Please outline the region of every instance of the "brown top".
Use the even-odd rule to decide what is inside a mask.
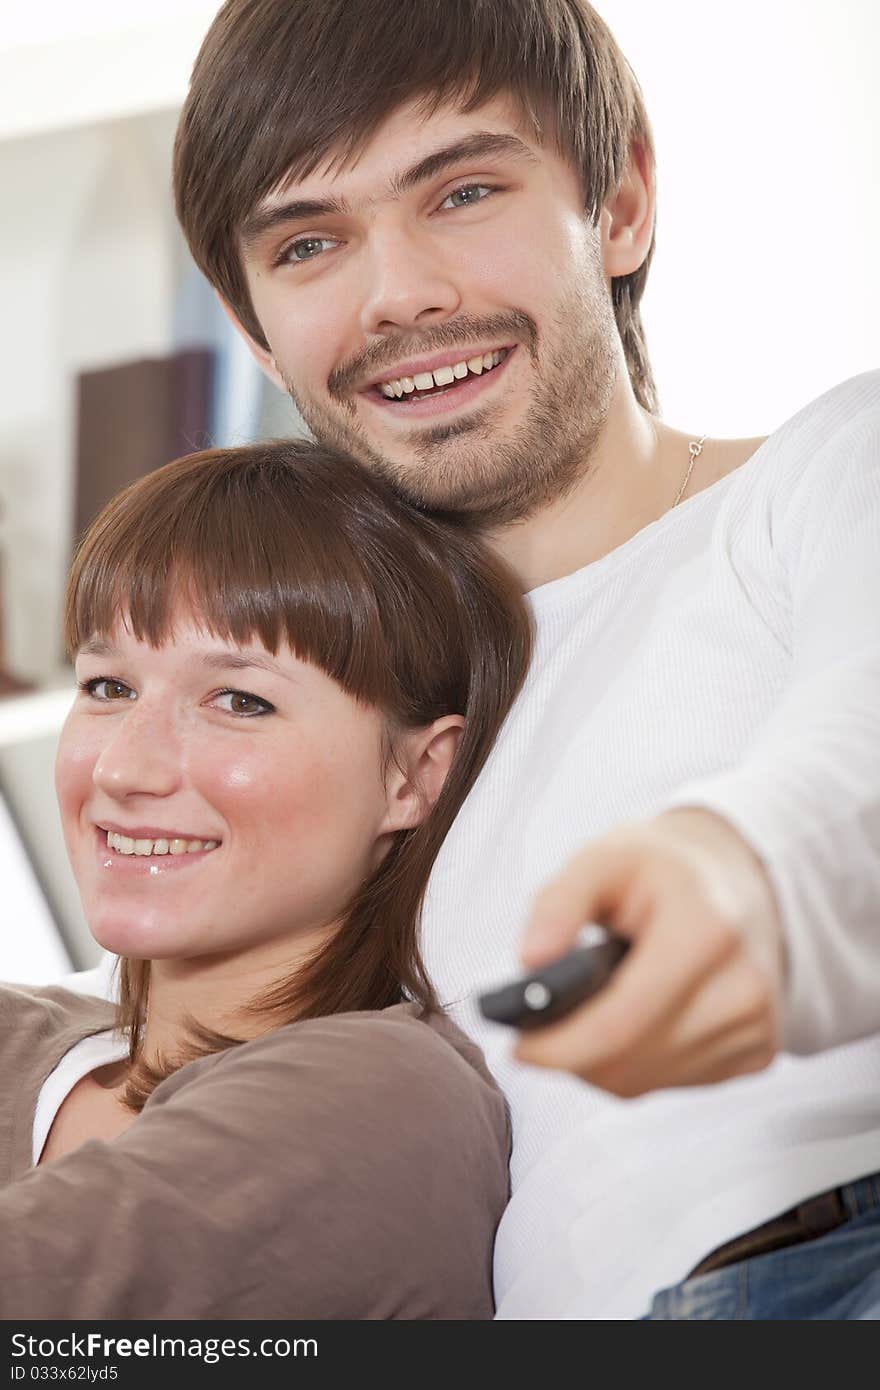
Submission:
[[[33,1120],[40,1087],[63,1055],[83,1038],[113,1026],[113,1006],[60,989],[0,989],[0,1319],[471,1319],[491,1317],[492,1243],[508,1191],[509,1127],[505,1104],[477,1049],[444,1015],[421,1021],[413,1004],[297,1022],[228,1051],[189,1063],[158,1086],[131,1127],[113,1141],[93,1140],[46,1166],[32,1167]]]

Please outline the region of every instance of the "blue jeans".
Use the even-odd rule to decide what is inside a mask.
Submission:
[[[880,1320],[880,1173],[840,1188],[850,1219],[821,1237],[747,1259],[690,1279],[658,1293],[645,1320]]]

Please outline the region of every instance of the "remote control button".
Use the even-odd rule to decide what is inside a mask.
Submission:
[[[524,988],[524,1001],[529,1008],[537,1011],[547,1007],[552,998],[550,990],[545,985],[538,981],[532,981]]]

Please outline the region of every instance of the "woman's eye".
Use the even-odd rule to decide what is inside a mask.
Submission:
[[[99,677],[78,683],[80,689],[98,701],[105,702],[136,698],[134,691],[124,683],[116,679]]]
[[[220,692],[214,697],[214,701],[220,708],[239,716],[249,717],[267,714],[273,712],[274,708],[269,702],[243,691],[233,690],[225,690]]]
[[[297,240],[287,246],[281,254],[280,260],[287,263],[296,262],[301,262],[317,258],[326,246],[335,244],[331,238],[311,237],[305,237]]]
[[[442,203],[441,208],[449,207],[456,208],[472,205],[480,202],[494,191],[490,186],[472,184],[462,186],[452,191]]]

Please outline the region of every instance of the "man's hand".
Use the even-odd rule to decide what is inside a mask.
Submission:
[[[759,858],[727,822],[707,810],[668,811],[652,820],[618,830],[584,848],[537,897],[523,943],[522,958],[528,969],[540,967],[575,944],[580,927],[597,921],[633,941],[632,947],[607,986],[564,1020],[521,1036],[514,1055],[522,1062],[571,1071],[588,1082],[627,1098],[665,1087],[706,1084],[762,1069],[776,1056],[780,1043],[784,951],[779,917],[769,879]]]

